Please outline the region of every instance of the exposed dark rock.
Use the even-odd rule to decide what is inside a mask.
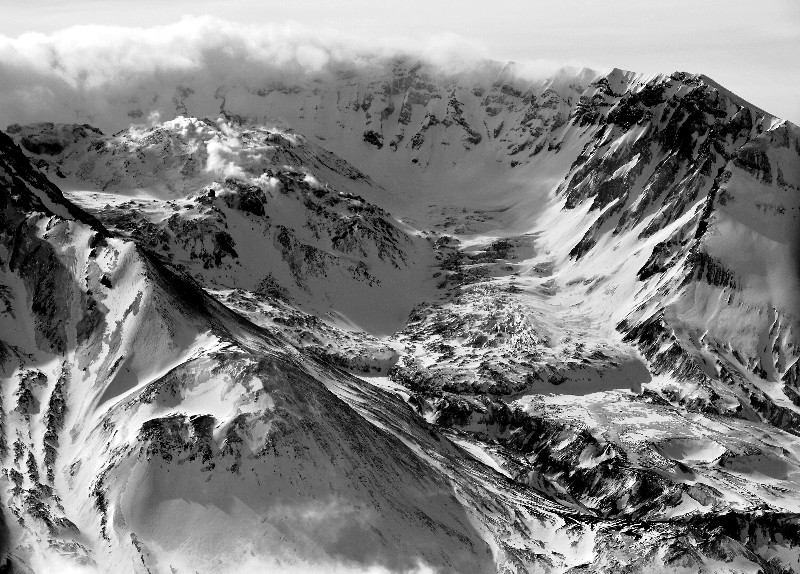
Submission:
[[[373,130],[366,130],[363,135],[363,140],[379,149],[383,148],[383,135]]]

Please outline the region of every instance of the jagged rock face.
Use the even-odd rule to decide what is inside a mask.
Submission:
[[[79,184],[83,188],[132,192],[138,189],[145,189],[162,198],[181,197],[216,179],[256,177],[264,174],[268,168],[301,168],[338,181],[350,181],[353,186],[361,184],[368,188],[372,185],[365,175],[335,155],[297,134],[261,127],[238,131],[225,120],[212,121],[208,119],[179,118],[156,126],[133,126],[109,136],[90,126],[45,123],[9,126],[8,133],[28,153],[34,157],[33,164],[52,175],[66,190]]]
[[[702,77],[677,74],[646,79],[616,71],[595,81],[581,97],[571,122],[585,131],[580,140],[582,148],[557,191],[563,196],[566,214],[553,218],[552,226],[568,218],[570,210],[584,214],[581,225],[574,227],[581,238],[568,250],[576,268],[626,244],[635,250],[638,284],[616,271],[617,284],[628,282],[628,298],[616,318],[627,341],[636,344],[645,354],[655,374],[668,373],[691,383],[676,390],[668,386],[659,390],[665,398],[691,409],[766,420],[795,433],[797,417],[789,391],[771,392],[763,385],[790,381],[797,358],[798,261],[797,128],[745,103]],[[770,269],[783,269],[779,281]],[[594,289],[594,281],[588,280],[587,295]]]
[[[495,62],[482,62],[463,72],[452,73],[428,64],[398,57],[363,69],[344,66],[317,77],[298,79],[291,85],[268,78],[252,78],[247,85],[202,86],[178,85],[162,93],[130,94],[129,103],[133,110],[109,110],[114,121],[121,112],[125,124],[133,117],[145,117],[155,113],[168,118],[176,115],[223,116],[234,122],[274,123],[283,121],[310,137],[341,142],[343,133],[351,140],[350,144],[395,153],[403,150],[424,164],[429,160],[426,155],[446,141],[462,150],[481,147],[493,139],[516,155],[528,150],[523,157],[548,145],[541,137],[565,124],[584,89],[597,74],[590,70],[572,71],[566,70],[543,82],[527,80],[513,64],[502,65]],[[50,145],[57,140],[48,137],[30,140],[26,147],[34,152],[57,152],[60,144]]]
[[[800,205],[797,193],[797,128],[784,124],[754,137],[715,161],[715,178],[707,178],[699,198],[691,190],[680,197],[689,201],[677,211],[667,204],[657,214],[686,212],[680,225],[669,225],[669,220],[656,216],[645,226],[645,233],[656,224],[666,238],[658,243],[637,275],[645,282],[644,294],[633,313],[620,325],[629,340],[641,346],[656,372],[670,372],[682,377],[702,381],[713,395],[704,397],[673,395],[677,400],[691,403],[694,408],[710,408],[747,417],[754,409],[761,417],[795,433],[796,414],[786,407],[787,397],[768,393],[756,380],[778,382],[792,375],[790,369],[797,359],[796,334],[798,330],[797,266],[798,256],[797,215]],[[771,170],[796,174],[778,184],[769,177]],[[778,268],[787,273],[778,280],[771,270]],[[742,136],[721,143],[739,143]],[[705,163],[711,159],[697,157]]]
[[[151,116],[167,119],[177,115],[204,118],[224,117],[228,122],[291,128],[377,179],[377,183],[396,192],[377,204],[403,216],[409,197],[421,188],[462,195],[466,191],[473,191],[478,178],[488,187],[510,167],[525,166],[543,150],[554,153],[561,145],[556,133],[567,125],[581,94],[597,74],[590,70],[564,71],[544,81],[528,79],[513,66],[484,61],[463,72],[451,73],[431,65],[399,58],[364,68],[346,65],[317,76],[306,76],[290,84],[273,78],[251,78],[247,82],[214,86],[186,83],[154,90],[150,86],[129,95],[123,107],[114,107],[97,116],[98,127],[109,133]],[[128,175],[142,181],[141,187],[181,188],[187,176],[178,174],[182,168],[192,173],[195,167],[180,160],[167,162],[176,173],[166,178],[155,156],[163,151],[180,156],[186,152],[173,139],[151,134],[152,151],[143,171],[129,170]],[[79,163],[86,171],[78,175],[87,181],[95,178],[92,154]],[[42,138],[28,137],[35,151],[47,150],[51,135]],[[341,186],[324,175],[320,178],[339,190]],[[359,190],[350,190],[371,200],[375,200]],[[96,183],[105,183],[114,178],[101,177]],[[53,160],[46,153],[36,160]],[[62,173],[69,179],[70,173],[59,167]],[[85,109],[75,117],[86,117]],[[308,169],[314,166],[302,158]]]
[[[111,228],[126,234],[210,288],[261,291],[270,287],[293,295],[292,300],[306,310],[385,333],[380,322],[347,301],[354,291],[391,322],[401,321],[414,302],[391,301],[390,286],[420,277],[428,245],[407,233],[388,213],[355,192],[379,197],[384,192],[353,166],[296,134],[266,128],[236,129],[223,122],[181,118],[157,127],[145,129],[133,128],[110,137],[85,128],[40,124],[14,127],[13,134],[23,148],[33,153],[53,179],[74,190],[97,189],[94,195],[81,194],[83,205]],[[58,141],[59,153],[39,153],[46,142]],[[128,198],[139,188],[148,189],[153,196],[147,199]]]
[[[797,558],[800,474],[798,345],[800,138],[798,129],[739,99],[701,75],[563,72],[543,82],[524,81],[512,67],[486,63],[459,75],[395,59],[379,69],[349,71],[297,85],[178,86],[173,94],[137,94],[122,115],[180,117],[107,135],[88,125],[13,125],[0,140],[2,195],[2,452],[8,564],[36,571],[43,556],[127,572],[206,572],[228,568],[405,571],[430,567],[442,572],[791,571]]]

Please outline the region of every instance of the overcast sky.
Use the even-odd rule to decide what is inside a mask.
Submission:
[[[615,67],[644,72],[671,72],[677,70],[704,73],[759,107],[800,124],[800,0],[627,0],[581,0],[573,1],[507,0],[458,1],[408,0],[386,3],[375,0],[217,0],[3,0],[0,34],[13,38],[27,32],[50,33],[71,26],[90,24],[148,27],[173,23],[185,15],[210,15],[236,22],[274,24],[292,22],[328,33],[335,32],[383,43],[394,36],[405,45],[412,41],[435,46],[439,39],[445,47],[469,45],[471,51],[497,60],[538,60],[603,68]]]

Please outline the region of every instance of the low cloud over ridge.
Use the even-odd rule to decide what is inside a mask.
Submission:
[[[448,34],[438,36],[423,46],[413,46],[410,41],[396,38],[373,41],[345,37],[331,30],[313,30],[294,24],[245,26],[210,17],[185,18],[174,24],[149,28],[135,28],[100,26],[74,27],[47,35],[30,33],[14,38],[0,36],[0,129],[11,123],[26,123],[34,121],[89,122],[105,129],[119,129],[131,121],[144,121],[150,112],[174,112],[175,106],[170,102],[148,101],[142,118],[124,116],[134,102],[183,86],[201,86],[212,91],[222,85],[246,85],[257,88],[266,84],[293,84],[319,79],[344,68],[380,69],[388,59],[398,56],[425,61],[444,73],[479,74],[490,66],[483,47],[460,36]],[[517,64],[516,74],[530,80],[547,77],[563,65],[549,61],[531,60]]]

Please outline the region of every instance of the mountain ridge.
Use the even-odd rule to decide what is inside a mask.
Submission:
[[[30,336],[4,355],[4,430],[5,505],[9,564],[23,572],[47,556],[105,570],[115,563],[131,572],[207,571],[256,558],[257,567],[394,571],[603,572],[690,569],[788,571],[797,555],[800,503],[793,494],[799,476],[797,271],[790,264],[799,247],[800,132],[695,74],[639,75],[616,70],[587,82],[588,71],[521,89],[510,80],[515,70],[501,68],[487,85],[461,85],[399,62],[387,76],[343,77],[308,90],[283,85],[259,95],[235,85],[205,101],[200,89],[184,89],[172,103],[176,118],[107,135],[86,125],[14,125],[3,145],[32,200],[13,206],[17,232],[5,234],[4,283],[3,343],[30,314]],[[393,309],[399,316],[370,328],[368,306],[379,319]],[[183,116],[216,105],[216,120]],[[263,124],[269,113],[292,127]],[[265,117],[246,118],[255,100]],[[4,179],[4,199],[18,187]],[[50,213],[47,200],[68,217]]]

